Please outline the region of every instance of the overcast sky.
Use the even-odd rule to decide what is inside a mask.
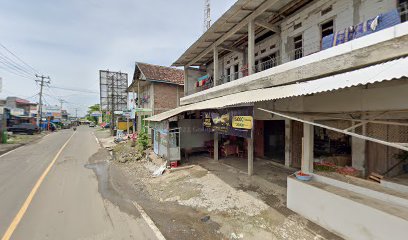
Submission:
[[[127,72],[131,78],[135,60],[150,63],[169,66],[203,33],[203,0],[43,0],[0,0],[0,43],[5,46],[42,74],[51,76],[51,85],[62,87],[86,89],[99,92],[99,81],[98,74],[100,69]],[[37,103],[39,89],[35,81],[10,74],[0,67],[0,75],[3,79],[1,98],[8,96],[19,96]],[[69,103],[64,104],[69,111],[74,112],[73,108],[79,108],[79,114],[84,113],[89,105],[99,102],[99,94],[87,94],[46,88],[45,95],[46,104],[57,104],[56,98],[60,97]],[[215,20],[231,7],[235,0],[212,0],[212,20]],[[5,54],[5,50],[0,48],[0,53]]]

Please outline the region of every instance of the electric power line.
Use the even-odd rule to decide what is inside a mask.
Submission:
[[[15,70],[15,69],[5,66],[0,65],[0,68],[10,73],[18,76],[23,78],[30,79],[30,80],[33,79],[33,76],[30,76],[28,75]]]
[[[99,94],[99,92],[94,91],[86,89],[75,88],[71,88],[56,86],[49,86],[49,88],[51,88],[63,90],[77,92],[88,93],[95,94]]]
[[[9,73],[23,78],[29,79],[33,79],[38,72],[37,70],[27,63],[14,53],[2,44],[0,43],[0,68]],[[3,49],[7,52],[1,51]]]
[[[24,73],[30,74],[31,75],[35,75],[35,72],[31,71],[33,70],[28,69],[7,56],[1,52],[0,53],[0,59],[2,60],[3,64],[7,64],[7,65]]]
[[[0,46],[3,48],[12,55],[26,66],[32,70],[34,70],[32,71],[36,74],[40,72],[33,67],[27,63],[23,60],[10,50],[4,46],[4,45],[0,43]]]
[[[25,74],[29,75],[30,76],[34,76],[35,74],[36,73],[29,70],[15,62],[11,59],[2,53],[0,51],[0,58],[1,62],[3,65]]]

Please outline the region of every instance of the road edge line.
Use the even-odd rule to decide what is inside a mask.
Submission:
[[[18,149],[26,145],[21,145],[19,146],[18,146],[15,148],[11,150],[4,153],[5,154],[0,155],[0,159],[1,158],[10,154],[13,152],[14,152]]]
[[[94,137],[96,141],[96,142],[99,146],[99,148],[101,148],[101,144],[99,140],[94,132],[92,132],[92,134]]]
[[[1,240],[9,240],[20,222],[32,201],[39,188],[58,158],[61,154],[72,138],[75,134],[75,131],[71,136],[60,149],[55,156],[51,162],[39,178],[29,194],[18,212],[15,216],[13,220],[5,232]]]
[[[10,150],[6,152],[1,155],[0,154],[0,158],[1,158],[10,154],[15,151],[16,151],[21,148],[27,146],[32,143],[33,143],[38,140],[42,140],[46,137],[50,135],[51,134],[47,134],[42,137],[38,139],[31,142],[20,144],[20,145],[15,147],[15,148]]]
[[[153,221],[144,210],[137,202],[132,201],[133,204],[139,212],[148,225],[154,233],[156,236],[158,240],[166,240],[166,239],[158,228]]]

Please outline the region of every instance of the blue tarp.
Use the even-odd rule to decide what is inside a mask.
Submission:
[[[322,50],[327,49],[340,44],[371,34],[396,25],[401,23],[400,15],[397,9],[396,9],[389,12],[381,14],[374,18],[368,20],[355,26],[352,26],[348,28],[325,37],[322,40]]]

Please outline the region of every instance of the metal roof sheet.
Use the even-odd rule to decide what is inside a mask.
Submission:
[[[405,57],[360,69],[331,76],[305,82],[281,86],[269,88],[246,91],[204,101],[180,107],[145,119],[151,121],[162,121],[183,112],[196,110],[220,108],[242,104],[249,103],[301,96],[318,93],[328,92],[361,85],[372,84],[378,82],[387,81],[408,77],[408,57]]]

